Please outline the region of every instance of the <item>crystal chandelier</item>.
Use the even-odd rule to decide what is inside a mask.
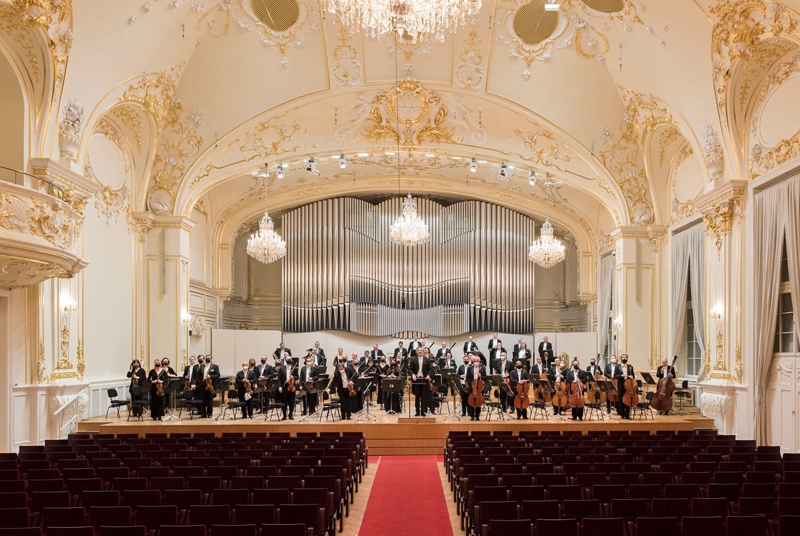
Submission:
[[[390,240],[397,244],[407,246],[413,246],[420,245],[427,242],[430,238],[430,234],[427,225],[417,212],[417,205],[410,193],[403,201],[402,213],[392,225],[390,231]]]
[[[448,33],[455,31],[459,25],[464,25],[468,19],[475,18],[481,7],[481,0],[325,0],[325,9],[339,17],[341,21],[353,31],[361,28],[373,38],[395,31],[402,35],[406,34],[415,42],[423,33],[442,41]]]
[[[259,229],[253,236],[248,239],[246,253],[261,263],[268,264],[286,256],[286,243],[274,230],[274,223],[266,210],[259,224]]]
[[[554,237],[553,228],[548,218],[540,230],[540,236],[530,247],[528,258],[535,263],[544,268],[551,268],[565,259],[565,247],[559,240]]]

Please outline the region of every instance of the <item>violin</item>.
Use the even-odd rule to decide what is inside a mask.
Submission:
[[[287,383],[287,392],[291,393],[296,391],[296,387],[294,377],[290,375],[288,380]]]
[[[468,402],[469,406],[475,408],[479,408],[483,406],[484,402],[483,390],[485,383],[481,378],[479,372],[476,372],[476,376],[472,383],[471,390],[468,398]]]
[[[190,390],[191,388],[191,378],[186,378],[185,381],[184,385],[183,390]]]
[[[348,395],[352,397],[357,395],[356,389],[355,388],[353,382],[348,382],[348,386],[347,387],[348,391]]]
[[[663,377],[659,379],[657,386],[655,395],[651,399],[650,404],[652,408],[660,412],[667,412],[671,410],[673,406],[673,395],[675,388],[675,384],[674,380],[669,373],[669,366],[664,371]],[[677,356],[674,356],[671,367],[672,365],[673,368],[677,360]]]
[[[156,381],[156,396],[162,397],[165,396],[164,383],[161,379],[161,378],[160,374],[155,381]]]
[[[250,381],[245,378],[243,382],[244,384],[246,395],[252,396],[253,394],[253,390]]]
[[[214,391],[213,379],[209,376],[205,378],[205,390],[213,395]]]
[[[562,377],[562,380],[555,380],[554,385],[555,393],[552,400],[553,405],[560,408],[565,409],[569,406],[569,398],[566,391],[567,387],[566,383],[563,379],[562,375],[564,371],[560,371],[556,377]]]

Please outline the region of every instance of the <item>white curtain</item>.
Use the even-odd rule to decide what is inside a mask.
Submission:
[[[800,300],[800,261],[798,252],[800,231],[800,176],[795,176],[755,194],[754,225],[754,238],[755,272],[754,276],[755,296],[755,374],[754,385],[756,390],[755,411],[756,437],[761,445],[767,444],[767,412],[766,395],[772,358],[780,290],[781,255],[785,236],[790,274],[793,307],[798,311],[797,305]]]
[[[692,306],[694,318],[694,332],[702,356],[705,350],[705,328],[704,323],[705,301],[705,284],[704,275],[705,269],[704,224],[697,224],[674,235],[671,242],[671,329],[672,355],[678,355],[681,344],[683,340],[685,321],[686,284],[688,279],[692,295]]]
[[[600,263],[600,274],[598,286],[598,301],[597,334],[598,342],[597,351],[600,355],[604,354],[608,341],[608,331],[609,319],[612,314],[610,308],[613,290],[613,278],[615,266],[615,258],[611,253],[601,258]]]

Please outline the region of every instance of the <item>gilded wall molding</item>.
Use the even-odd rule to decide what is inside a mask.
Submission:
[[[681,167],[687,159],[694,155],[694,151],[691,145],[688,141],[684,141],[676,153],[670,168],[669,180],[671,193],[670,197],[671,199],[670,226],[695,214],[696,208],[694,202],[700,194],[694,198],[683,202],[678,200],[676,189],[676,185],[677,175]]]
[[[473,21],[470,26],[470,30],[466,37],[463,39],[464,47],[461,49],[455,69],[453,80],[454,84],[458,87],[477,91],[483,89],[486,79],[486,69],[483,65],[483,55],[479,48],[481,41],[477,31],[477,21]]]
[[[737,344],[735,351],[735,359],[734,376],[737,383],[743,383],[743,359],[741,347]]]
[[[44,384],[49,383],[49,379],[46,373],[46,366],[45,349],[44,342],[40,336],[38,344],[37,359],[37,369],[36,384]]]
[[[364,81],[363,76],[363,66],[358,60],[358,54],[356,48],[350,43],[352,35],[347,28],[340,24],[336,33],[337,45],[334,49],[333,54],[334,61],[331,64],[330,71],[333,85],[340,87],[359,85],[363,85]]]
[[[697,201],[697,210],[703,213],[703,218],[706,235],[714,241],[719,257],[724,239],[732,230],[734,223],[742,216],[742,200],[746,193],[746,181],[729,181],[721,187],[699,197]]]

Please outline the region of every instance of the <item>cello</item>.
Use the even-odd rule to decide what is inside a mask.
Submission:
[[[544,404],[551,402],[552,395],[550,391],[545,389],[540,382],[535,390],[534,394],[535,398],[539,403]],[[543,369],[539,377],[540,380],[547,380],[547,372]]]
[[[568,400],[570,407],[575,408],[582,408],[585,406],[584,389],[583,384],[578,378],[578,381],[569,383],[569,393]],[[575,371],[576,375],[580,373],[580,371]]]
[[[586,395],[590,403],[601,404],[606,403],[606,392],[601,391],[597,383],[597,380],[602,380],[604,378],[600,364],[599,366],[600,361],[599,353],[596,360],[597,364],[595,368],[594,378],[596,381],[589,382],[588,387],[586,389]]]
[[[520,379],[516,386],[516,391],[514,401],[514,407],[519,411],[527,410],[530,404],[529,394],[530,390],[530,381],[527,379]]]
[[[468,399],[469,406],[475,408],[480,408],[483,406],[484,402],[483,390],[485,383],[482,379],[478,368],[475,374],[475,378],[472,382],[471,389]]]
[[[675,388],[675,384],[674,380],[669,374],[669,367],[667,367],[662,378],[659,379],[657,386],[655,395],[651,399],[650,404],[652,408],[660,412],[667,412],[671,410],[673,406],[673,395]],[[671,366],[673,369],[677,360],[677,356],[674,356]]]
[[[555,390],[552,401],[553,406],[563,409],[569,409],[569,398],[567,394],[567,387],[566,383],[563,379],[563,370],[557,373],[553,386]]]
[[[636,379],[633,377],[627,377],[624,381],[623,385],[624,389],[624,393],[622,397],[623,402],[626,406],[631,407],[638,405],[639,401],[638,391],[637,393],[638,385]]]

